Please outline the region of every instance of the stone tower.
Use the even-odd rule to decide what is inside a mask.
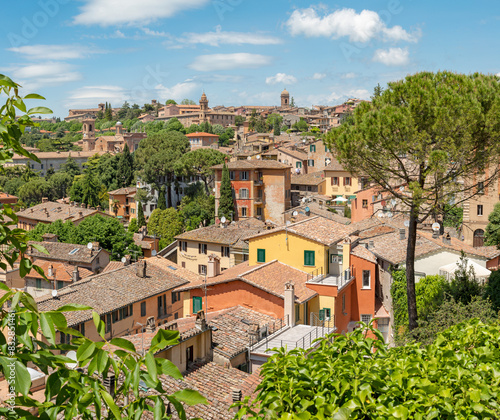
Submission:
[[[199,102],[200,106],[200,123],[207,122],[207,115],[206,115],[208,111],[208,101],[207,97],[205,93],[203,93]]]
[[[82,120],[83,147],[83,151],[90,151],[94,150],[95,146],[95,120],[91,118],[87,118]]]
[[[281,92],[281,107],[289,107],[290,105],[290,95],[289,93],[286,89]]]

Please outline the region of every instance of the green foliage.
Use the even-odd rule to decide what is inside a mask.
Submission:
[[[57,220],[49,224],[38,223],[35,228],[29,231],[27,235],[28,239],[32,241],[42,241],[44,233],[49,233],[58,235],[58,241],[65,243],[75,243],[71,241],[74,239],[77,228],[72,221],[68,221],[64,222],[61,220]]]
[[[245,117],[238,115],[236,115],[235,118],[235,125],[238,127],[242,125],[245,121]]]
[[[176,101],[172,99],[168,99],[165,104],[167,105],[174,104],[172,105],[177,105],[177,102]]]
[[[196,105],[196,101],[195,103],[193,100],[187,99],[183,99],[180,103],[180,105]]]
[[[71,156],[69,156],[65,163],[61,166],[61,170],[64,172],[68,173],[73,176],[79,175],[81,173],[79,165],[76,162]]]
[[[151,235],[155,235],[160,237],[160,248],[163,248],[173,242],[175,236],[179,235],[183,230],[183,220],[181,214],[173,208],[168,208],[164,210],[155,209],[149,218],[148,223],[148,233]]]
[[[167,131],[176,131],[185,134],[186,131],[184,127],[180,121],[176,118],[172,118],[167,121],[167,122],[164,128]]]
[[[490,276],[487,283],[484,291],[484,295],[491,303],[492,308],[497,314],[500,310],[500,271],[493,271]]]
[[[368,328],[378,339],[366,338],[365,328],[359,328],[346,336],[335,335],[319,340],[317,349],[311,353],[298,349],[290,350],[278,349],[261,368],[262,383],[256,388],[259,392],[254,406],[246,399],[236,418],[249,414],[249,419],[373,419],[448,419],[497,418],[499,414],[498,395],[500,391],[500,363],[497,353],[500,345],[499,322],[487,324],[475,319],[455,326],[441,333],[433,343],[422,348],[417,344],[388,348],[377,329]]]
[[[141,201],[138,201],[138,205],[137,214],[138,214],[137,219],[137,223],[139,228],[146,226],[146,221],[144,215],[143,209],[143,205]]]
[[[488,220],[489,222],[485,230],[485,245],[495,245],[500,248],[500,202],[495,204],[494,209],[488,216]]]
[[[125,144],[124,149],[119,158],[117,167],[116,176],[118,184],[118,188],[130,186],[133,182],[134,178],[134,161],[133,157],[130,152],[127,144]]]
[[[166,205],[166,189],[164,185],[163,185],[160,187],[158,199],[158,204],[157,208],[161,210],[165,210],[167,208]]]
[[[100,186],[97,179],[94,174],[92,170],[87,170],[82,180],[82,196],[81,201],[90,207],[95,207],[99,206],[100,202],[99,196]]]
[[[292,125],[292,129],[302,132],[307,132],[309,127],[309,126],[305,120],[305,119],[301,117],[299,121],[298,121]]]
[[[70,174],[65,172],[60,171],[55,173],[50,177],[49,182],[52,188],[54,198],[59,199],[65,197],[70,192],[71,186],[73,182],[73,178]]]
[[[128,228],[128,232],[134,233],[138,233],[139,229],[138,223],[136,218],[132,218],[134,219],[131,219]]]
[[[463,207],[452,206],[446,203],[443,208],[443,225],[446,227],[451,227],[457,229],[457,232],[461,228],[463,221]]]
[[[473,297],[482,295],[483,289],[476,278],[473,266],[468,264],[468,260],[462,250],[459,263],[457,263],[457,268],[454,274],[454,278],[450,282],[446,284],[446,293],[456,301],[467,304],[471,301]]]
[[[225,163],[224,164],[222,174],[218,212],[217,216],[220,218],[223,216],[228,220],[232,220],[232,217],[234,212],[234,208],[233,191],[231,183],[228,169]]]
[[[214,177],[214,170],[210,168],[216,165],[223,163],[226,155],[215,149],[195,149],[184,154],[181,159],[177,162],[176,171],[179,175],[189,176],[196,175],[200,177],[204,183],[206,194],[210,193],[209,186],[213,181]]]
[[[196,229],[202,226],[206,226],[215,223],[215,197],[212,195],[207,195],[203,187],[199,182],[190,186],[188,190],[187,195],[182,198],[179,210],[182,220],[184,220],[185,230],[188,231]]]
[[[20,187],[18,191],[18,196],[25,204],[31,205],[41,203],[43,197],[47,197],[50,201],[53,197],[53,189],[51,184],[43,178],[37,178],[29,181]]]

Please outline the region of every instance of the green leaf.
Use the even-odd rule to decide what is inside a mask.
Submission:
[[[197,391],[192,390],[188,389],[184,389],[174,393],[173,396],[178,400],[184,402],[189,405],[204,404],[208,404],[208,402],[204,396],[202,395]]]
[[[100,392],[106,404],[116,419],[120,419],[122,418],[121,413],[118,407],[109,393],[104,390],[101,389]]]
[[[38,99],[45,100],[46,98],[42,96],[37,94],[32,93],[30,94],[29,94],[25,96],[24,95],[24,99]]]
[[[15,363],[15,386],[17,391],[24,395],[27,395],[31,386],[31,378],[26,366],[21,363],[20,361],[16,360]]]
[[[55,343],[55,338],[56,334],[54,326],[54,324],[49,314],[45,313],[40,313],[40,324],[42,331],[44,335],[50,343],[54,345]]]
[[[148,352],[145,356],[145,362],[147,369],[148,372],[152,379],[156,382],[157,380],[157,369],[155,359],[152,353]]]
[[[99,315],[96,311],[92,311],[92,313],[93,321],[96,327],[98,333],[104,341],[105,337],[105,323],[101,320]]]
[[[132,352],[136,352],[135,346],[129,341],[125,339],[121,338],[113,338],[110,342],[111,344],[124,349]]]
[[[53,112],[53,111],[46,107],[36,107],[29,109],[27,112],[28,115],[39,114],[52,114]]]
[[[58,312],[67,312],[74,311],[89,310],[93,309],[89,306],[77,304],[67,304],[62,306],[57,309]]]
[[[161,373],[162,373],[171,377],[175,379],[182,379],[183,377],[182,373],[180,371],[174,363],[167,359],[164,359],[160,357],[159,358],[155,358],[156,362],[161,366]]]
[[[91,357],[96,347],[94,343],[89,340],[87,340],[78,348],[77,353],[77,359],[78,361],[82,361],[86,360]]]

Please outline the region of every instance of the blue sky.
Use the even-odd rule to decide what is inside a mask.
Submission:
[[[197,100],[205,90],[211,105],[278,105],[280,91],[286,86],[298,105],[309,107],[314,104],[339,104],[349,97],[369,98],[376,83],[385,84],[421,70],[500,73],[500,5],[497,0],[484,0],[473,3],[460,1],[373,0],[365,1],[314,2],[299,0],[116,0],[39,0],[9,2],[7,13],[2,16],[2,48],[0,52],[0,73],[7,74],[30,91],[44,95],[57,116],[66,117],[69,108],[94,107],[100,102],[107,101],[118,107],[125,101],[142,104],[154,98],[164,103],[168,98]]]

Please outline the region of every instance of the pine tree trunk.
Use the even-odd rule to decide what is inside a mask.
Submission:
[[[410,331],[414,329],[418,326],[417,321],[417,311],[415,285],[415,271],[414,267],[417,230],[418,211],[413,204],[410,213],[410,217],[408,233],[408,237],[406,261],[407,298],[408,304],[408,313],[409,327]]]
[[[172,182],[171,181],[172,175],[170,172],[167,177],[166,193],[167,199],[167,208],[171,208],[172,206],[172,201],[171,186]]]

